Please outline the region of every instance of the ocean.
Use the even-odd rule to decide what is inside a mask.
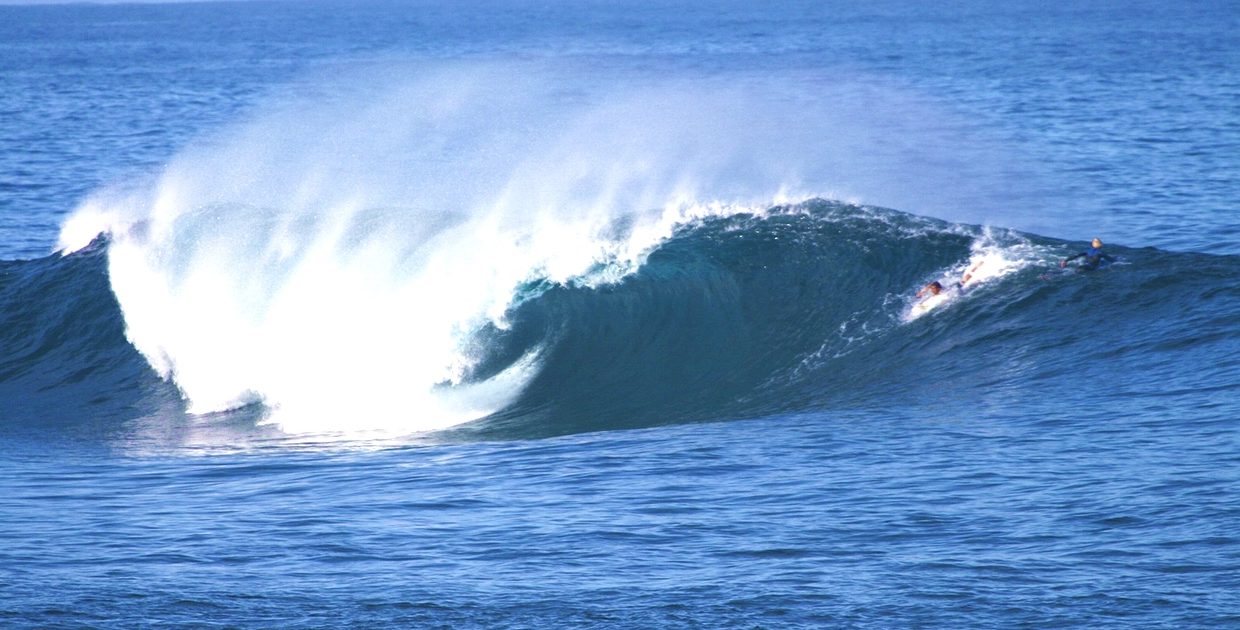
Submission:
[[[1240,3],[1224,2],[690,2],[339,2],[0,5],[0,626],[16,628],[1240,628]],[[1072,259],[1098,237],[1108,258],[1096,269]],[[931,309],[916,294],[933,280],[945,288]]]

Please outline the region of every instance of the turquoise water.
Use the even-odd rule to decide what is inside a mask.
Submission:
[[[556,5],[320,2],[0,7],[0,601],[5,627],[1227,627],[1240,625],[1239,581],[1240,200],[1240,9],[1234,3],[1033,5],[870,3]],[[983,278],[920,317],[912,293],[933,279],[950,286],[978,262]],[[1117,262],[1096,273],[1058,267],[1097,235]]]

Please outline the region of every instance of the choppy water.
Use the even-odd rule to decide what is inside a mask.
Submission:
[[[1240,212],[1239,8],[1233,3],[1041,6],[887,2],[857,7],[796,3],[761,9],[739,4],[583,6],[286,3],[0,7],[0,605],[6,627],[1226,627],[1239,625]],[[926,315],[914,312],[914,291],[936,278],[948,286],[979,262],[978,280]],[[1058,267],[1096,235],[1116,262],[1093,273]]]

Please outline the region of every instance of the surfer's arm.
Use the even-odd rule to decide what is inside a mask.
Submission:
[[[1070,262],[1076,259],[1086,256],[1086,253],[1082,252],[1068,257],[1060,261],[1060,268],[1064,267]]]

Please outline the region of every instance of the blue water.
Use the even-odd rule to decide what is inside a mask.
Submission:
[[[1240,7],[1233,2],[1161,3],[783,3],[542,3],[271,3],[0,7],[0,625],[7,627],[944,627],[1240,628]],[[976,263],[984,278],[920,317],[912,294],[932,279],[951,285]],[[1116,263],[1090,273],[1057,264],[1097,235]]]

